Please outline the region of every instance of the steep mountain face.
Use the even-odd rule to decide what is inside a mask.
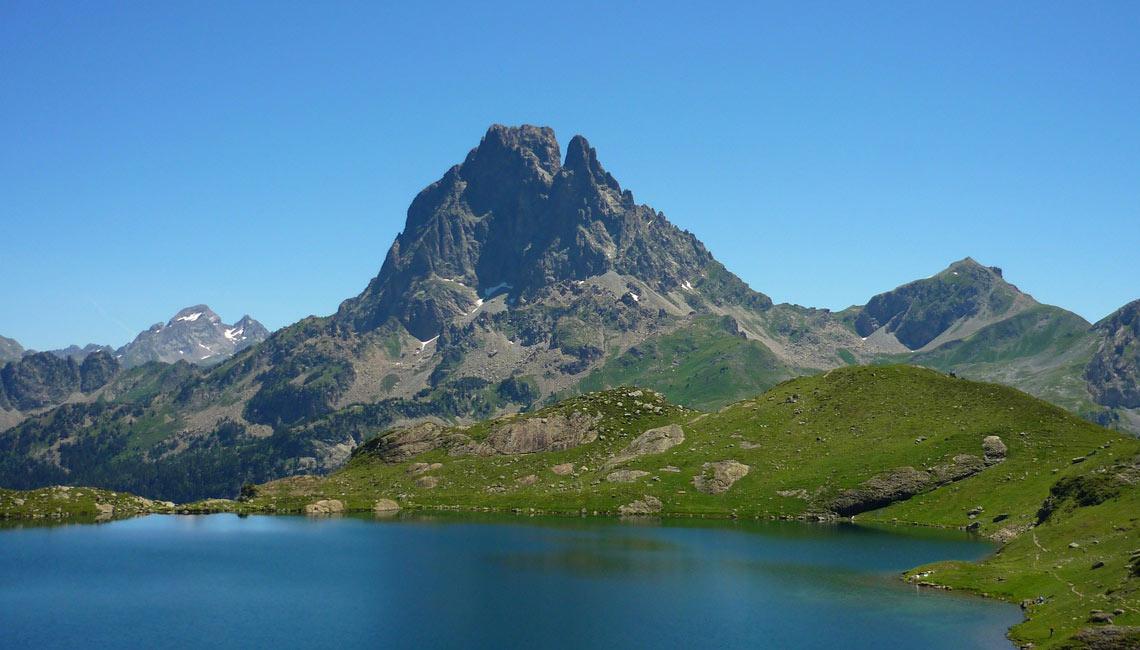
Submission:
[[[24,348],[15,340],[7,337],[0,336],[0,363],[3,363],[20,359],[24,352]]]
[[[650,207],[638,204],[600,164],[594,150],[581,135],[570,140],[564,165],[552,129],[529,126],[513,128],[495,125],[466,159],[418,195],[408,211],[406,227],[391,246],[381,271],[360,296],[343,303],[336,318],[366,332],[394,317],[418,339],[426,340],[440,334],[445,323],[472,310],[483,300],[502,293],[518,304],[533,300],[547,287],[558,282],[582,280],[611,272],[640,279],[660,295],[678,295],[696,288],[715,303],[729,301],[764,310],[772,302],[726,271],[693,235],[678,229]]]
[[[874,297],[854,315],[853,322],[856,332],[861,336],[897,341],[908,350],[928,349],[950,340],[961,338],[985,326],[1014,315],[1037,304],[1034,300],[1003,279],[1001,270],[995,267],[984,267],[969,257],[953,264],[946,270],[930,278],[915,281]]]
[[[1128,304],[1096,324],[1094,329],[1102,338],[1085,373],[1092,394],[1096,402],[1109,407],[1140,408],[1140,299]]]
[[[153,361],[172,363],[180,360],[202,364],[210,364],[219,362],[246,348],[263,340],[268,336],[268,332],[260,323],[246,315],[232,326],[223,323],[218,315],[204,305],[197,305],[181,310],[165,324],[156,323],[118,351],[117,354],[125,367],[132,367]]]
[[[81,362],[73,358],[62,359],[52,353],[34,353],[26,355],[18,361],[8,362],[0,371],[0,408],[7,410],[28,411],[62,403],[77,393],[88,394],[105,385],[120,368],[116,359],[103,350],[89,355]]]

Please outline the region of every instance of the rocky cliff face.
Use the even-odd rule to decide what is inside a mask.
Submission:
[[[62,359],[52,353],[36,353],[28,354],[18,361],[10,362],[0,369],[0,409],[26,411],[55,405],[64,402],[76,393],[90,393],[105,385],[119,369],[119,363],[106,351],[99,351],[89,355],[81,362],[73,358]]]
[[[180,311],[166,323],[157,323],[138,335],[133,341],[118,350],[117,355],[125,367],[133,367],[152,361],[172,363],[182,360],[200,364],[211,364],[224,360],[237,352],[263,340],[268,336],[268,332],[260,323],[246,315],[232,326],[223,323],[218,315],[205,305],[196,305]]]
[[[1086,375],[1090,391],[1097,402],[1108,407],[1140,408],[1140,299],[1128,304],[1096,324],[1094,328],[1103,338],[1086,370]]]
[[[673,226],[661,213],[636,202],[600,164],[595,151],[581,135],[570,140],[564,163],[552,129],[532,126],[510,127],[495,125],[466,159],[418,195],[408,210],[406,226],[391,247],[380,272],[361,295],[343,303],[336,318],[360,330],[372,330],[394,317],[421,341],[439,335],[445,323],[494,295],[506,294],[512,303],[531,301],[552,283],[596,277],[611,271],[642,280],[660,294],[697,289],[715,303],[729,301],[762,310],[772,304],[769,298],[752,290],[721,266],[694,236]]]

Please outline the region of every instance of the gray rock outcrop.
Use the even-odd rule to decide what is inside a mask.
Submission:
[[[707,494],[722,494],[730,489],[734,483],[748,474],[751,467],[734,460],[725,460],[716,462],[707,462],[702,465],[702,471],[692,479],[693,484],[698,490]]]

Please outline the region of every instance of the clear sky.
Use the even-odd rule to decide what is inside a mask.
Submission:
[[[839,309],[969,256],[1005,269],[1005,277],[1036,297],[1097,320],[1140,293],[1140,2],[781,3],[596,3],[311,3],[1,2],[0,13],[0,332],[38,350],[88,341],[118,345],[187,304],[207,303],[229,322],[248,312],[274,329],[309,314],[328,314],[374,277],[415,193],[462,159],[492,122],[550,124],[564,143],[580,132],[597,148],[601,161],[635,196],[694,233],[731,269],[776,300]]]

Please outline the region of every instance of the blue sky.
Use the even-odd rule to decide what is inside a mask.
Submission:
[[[604,165],[638,198],[698,235],[728,267],[775,300],[839,309],[968,256],[1005,268],[1005,277],[1040,299],[1096,320],[1140,294],[1140,3],[869,3],[701,4],[445,3],[21,3],[0,1],[0,333],[39,349],[89,342],[119,344],[185,305],[206,302],[229,321],[248,312],[274,329],[309,314],[328,314],[375,275],[415,193],[462,159],[492,122],[552,125],[564,145],[575,132],[589,138]]]

